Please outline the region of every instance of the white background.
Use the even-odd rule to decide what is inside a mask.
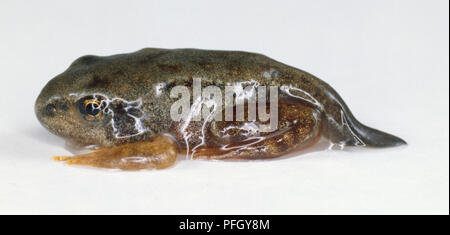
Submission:
[[[0,8],[0,214],[15,213],[84,213],[206,214],[353,214],[417,214],[449,214],[449,4],[447,0],[325,1],[321,0],[307,1],[121,1],[2,1]],[[144,47],[224,49],[260,52],[280,61],[311,72],[331,84],[343,97],[358,119],[366,124],[397,135],[408,141],[408,147],[376,150],[341,151],[333,150],[310,153],[282,160],[238,163],[234,162],[180,161],[171,169],[159,171],[121,172],[67,166],[50,160],[53,155],[69,154],[63,140],[50,134],[36,120],[33,108],[35,99],[46,82],[67,68],[74,59],[85,54],[107,55],[134,51]]]

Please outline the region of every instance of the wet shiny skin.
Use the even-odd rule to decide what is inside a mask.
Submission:
[[[36,102],[35,108],[36,114],[42,125],[55,134],[82,145],[97,145],[92,153],[71,157],[55,157],[55,160],[64,161],[70,164],[129,170],[166,168],[174,164],[177,154],[185,154],[190,158],[223,159],[264,159],[282,156],[297,149],[312,146],[321,136],[327,139],[333,144],[360,146],[386,147],[406,144],[402,139],[368,127],[356,120],[336,91],[323,81],[306,72],[280,63],[262,55],[244,52],[213,51],[190,49],[169,50],[149,48],[132,53],[102,57],[94,56],[85,56],[78,59],[64,72],[51,80],[43,89]],[[258,121],[216,121],[212,120],[194,121],[173,121],[170,116],[170,107],[177,100],[170,96],[171,89],[176,86],[185,86],[192,90],[193,78],[202,78],[202,87],[213,85],[224,91],[225,86],[240,87],[244,85],[256,88],[263,86],[277,86],[279,91],[278,104],[278,129],[269,133],[254,128],[249,132],[249,126],[258,126]]]

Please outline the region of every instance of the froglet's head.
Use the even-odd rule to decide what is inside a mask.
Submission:
[[[35,112],[37,117],[41,124],[51,132],[64,138],[83,144],[97,144],[104,145],[110,138],[112,126],[110,125],[112,117],[107,98],[101,93],[108,90],[107,84],[99,80],[99,76],[95,72],[102,68],[102,64],[97,63],[97,56],[84,56],[75,61],[66,71],[52,79],[43,89],[37,99],[35,105]]]

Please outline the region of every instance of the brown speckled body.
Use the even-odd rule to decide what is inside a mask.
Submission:
[[[365,145],[379,147],[400,145],[405,143],[401,139],[365,126],[356,120],[341,98],[328,84],[308,73],[281,63],[260,54],[232,51],[215,51],[191,49],[160,49],[148,48],[132,53],[102,57],[94,56],[84,56],[76,60],[67,70],[50,81],[37,99],[35,109],[40,122],[52,132],[73,141],[88,145],[94,144],[99,146],[112,147],[126,144],[150,141],[161,134],[169,134],[174,137],[180,151],[191,146],[198,146],[205,134],[202,130],[203,122],[191,123],[181,132],[180,123],[172,121],[169,110],[176,99],[170,97],[170,89],[180,85],[186,86],[192,89],[193,78],[201,78],[202,87],[213,85],[225,90],[225,86],[242,83],[258,86],[275,86],[279,88],[280,125],[286,122],[289,130],[266,138],[259,146],[259,152],[252,149],[253,153],[242,151],[232,153],[229,157],[255,158],[279,156],[296,148],[306,145],[319,136],[324,136],[334,143],[345,145]],[[224,122],[216,122],[208,131],[207,143],[196,149],[196,154],[211,156],[222,159],[227,158],[220,146],[242,143],[243,139],[239,139],[239,135],[223,140],[213,128],[237,125]],[[80,100],[94,98],[103,101],[104,114],[94,120],[86,120],[79,110]],[[187,131],[190,139],[185,139]]]

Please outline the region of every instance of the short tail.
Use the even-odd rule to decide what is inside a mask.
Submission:
[[[356,136],[355,136],[362,145],[373,147],[392,147],[404,145],[407,145],[407,142],[400,138],[390,134],[368,127],[356,120],[351,113],[345,115],[350,128]]]
[[[327,116],[325,126],[327,129],[326,133],[328,138],[333,142],[353,146],[386,147],[391,147],[404,145],[408,144],[404,140],[398,137],[366,126],[358,121],[353,115],[348,107],[339,95],[327,84],[326,85],[327,95],[329,99],[334,100],[326,105],[334,106],[334,108],[327,107],[333,110],[341,110],[333,113],[326,113]]]

